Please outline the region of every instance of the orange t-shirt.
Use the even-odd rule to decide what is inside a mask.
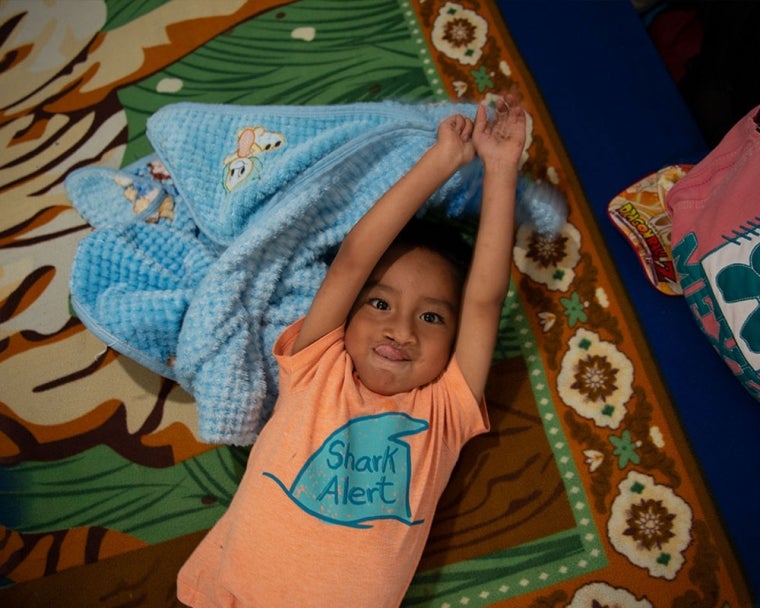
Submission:
[[[357,380],[343,341],[342,326],[294,355],[290,354],[302,322],[298,322],[283,331],[274,348],[280,370],[280,396],[272,417],[253,446],[243,479],[231,505],[182,568],[178,578],[178,598],[191,606],[332,607],[399,606],[412,578],[427,539],[435,508],[465,442],[490,428],[484,403],[476,402],[454,358],[436,382],[406,393],[386,397],[370,391]]]

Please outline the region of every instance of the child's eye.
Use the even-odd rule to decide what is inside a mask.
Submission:
[[[389,306],[387,302],[381,298],[375,298],[377,297],[368,299],[368,304],[372,307],[378,310],[388,310]]]
[[[426,312],[421,315],[421,319],[427,323],[434,323],[436,324],[445,322],[442,316],[436,313],[430,312]]]

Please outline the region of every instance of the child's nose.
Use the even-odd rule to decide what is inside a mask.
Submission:
[[[387,337],[400,344],[404,344],[414,341],[415,338],[414,321],[402,315],[396,315],[387,329]]]

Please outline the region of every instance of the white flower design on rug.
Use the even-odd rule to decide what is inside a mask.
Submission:
[[[691,542],[692,511],[688,504],[668,486],[657,484],[653,478],[632,470],[618,486],[619,492],[612,505],[612,514],[608,522],[609,539],[616,550],[624,555],[634,564],[648,570],[651,576],[673,580],[685,561],[684,552]]]
[[[474,65],[480,60],[488,29],[488,23],[476,13],[471,10],[465,9],[459,4],[449,2],[441,8],[434,24],[432,35],[432,42],[437,49],[447,56],[465,65]]]
[[[557,379],[557,387],[563,402],[574,409],[578,414],[595,422],[597,426],[617,429],[627,412],[625,405],[632,395],[633,371],[633,364],[613,343],[603,340],[594,332],[580,328],[569,342],[569,347],[562,360],[560,373]]]

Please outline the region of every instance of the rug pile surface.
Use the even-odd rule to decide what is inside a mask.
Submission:
[[[751,605],[748,593],[697,466],[574,173],[537,88],[497,8],[489,1],[334,0],[185,2],[98,0],[90,2],[9,2],[2,5],[4,71],[0,123],[4,151],[0,163],[0,561],[0,603],[40,607],[65,600],[72,605],[174,605],[174,576],[184,559],[228,505],[245,466],[246,448],[203,444],[194,399],[177,385],[106,346],[88,330],[69,305],[69,279],[76,246],[92,230],[67,200],[62,183],[71,171],[84,167],[123,168],[153,152],[145,132],[147,119],[163,106],[186,101],[242,105],[331,105],[390,100],[409,102],[481,101],[510,90],[520,95],[530,115],[530,146],[524,172],[536,180],[548,180],[566,196],[571,210],[559,234],[546,238],[525,225],[518,231],[512,280],[487,392],[493,431],[469,443],[442,499],[427,549],[404,605],[413,606],[713,606],[731,608]],[[124,188],[124,205],[135,205],[133,193]],[[173,221],[161,215],[145,221]]]

